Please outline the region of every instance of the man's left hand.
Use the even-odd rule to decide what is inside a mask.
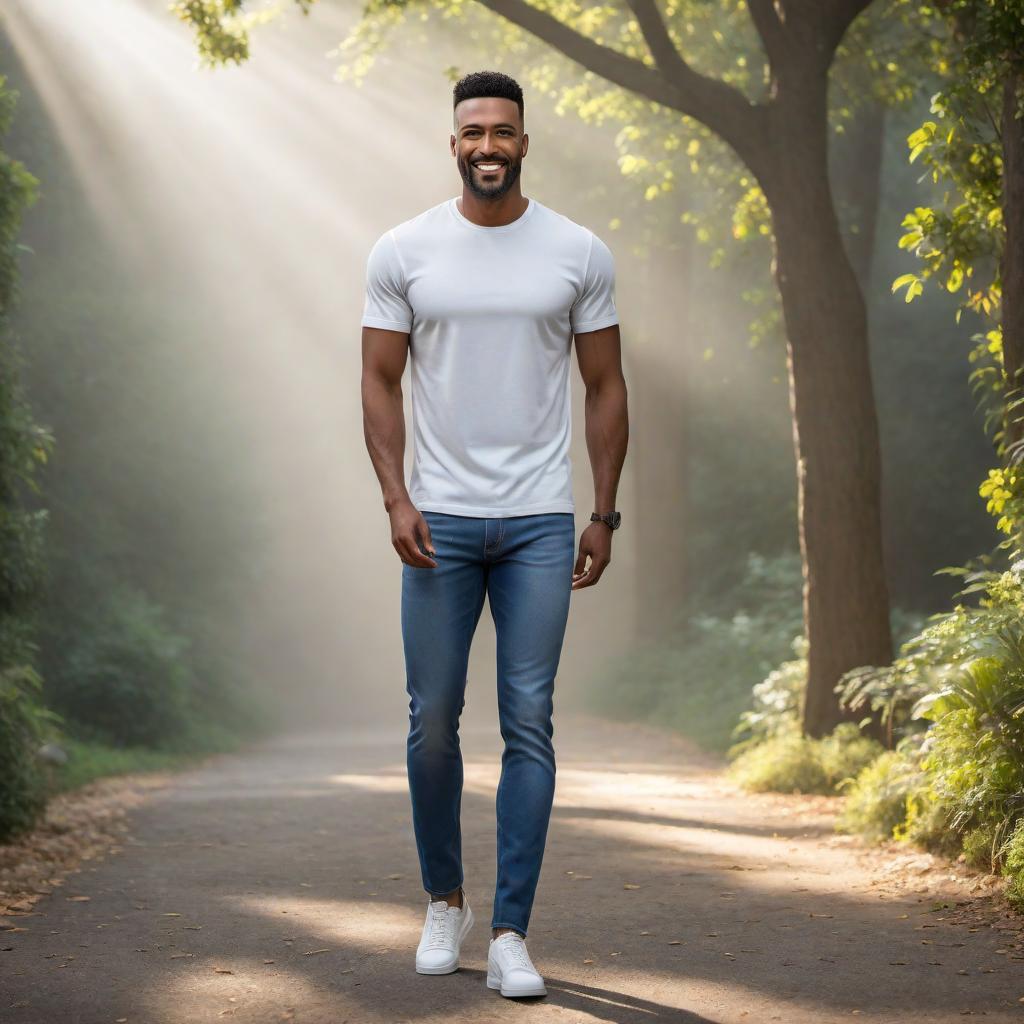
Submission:
[[[576,590],[595,585],[599,580],[604,570],[610,562],[613,530],[603,521],[593,521],[582,533],[579,544],[579,552],[574,568],[571,590]],[[584,568],[588,554],[590,558],[589,568]]]

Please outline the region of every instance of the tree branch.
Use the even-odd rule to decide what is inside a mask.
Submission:
[[[770,64],[774,64],[782,57],[786,41],[786,29],[773,0],[747,0],[748,10],[764,46]]]
[[[662,73],[670,77],[680,74],[685,74],[690,70],[672,40],[654,0],[626,0],[633,11],[652,56]]]
[[[742,93],[723,82],[694,71],[675,48],[653,0],[629,0],[656,64],[656,69],[591,39],[524,0],[477,0],[482,6],[524,29],[580,65],[612,83],[694,118],[722,137],[755,172],[765,149],[763,108],[750,102]]]
[[[817,0],[820,5],[820,17],[823,35],[822,37],[823,51],[831,55],[839,44],[846,31],[859,14],[869,6],[873,0]]]

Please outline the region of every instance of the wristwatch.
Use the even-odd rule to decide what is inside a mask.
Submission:
[[[603,521],[613,530],[619,529],[621,519],[621,514],[617,511],[611,511],[606,513],[600,513],[594,512],[591,516],[591,521]]]

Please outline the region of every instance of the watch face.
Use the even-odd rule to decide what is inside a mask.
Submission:
[[[617,511],[610,513],[610,524],[613,529],[617,529],[619,527],[621,519],[621,514]]]

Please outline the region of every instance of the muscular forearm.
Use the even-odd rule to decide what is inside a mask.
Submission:
[[[385,381],[371,375],[364,375],[362,383],[362,396],[364,431],[366,445],[381,487],[385,508],[389,512],[397,502],[409,499],[404,477],[405,427],[401,385],[391,386]]]
[[[602,512],[614,510],[618,484],[628,445],[627,389],[624,380],[620,377],[602,383],[599,387],[588,388],[585,401],[586,439],[594,480],[595,502],[593,511]]]

